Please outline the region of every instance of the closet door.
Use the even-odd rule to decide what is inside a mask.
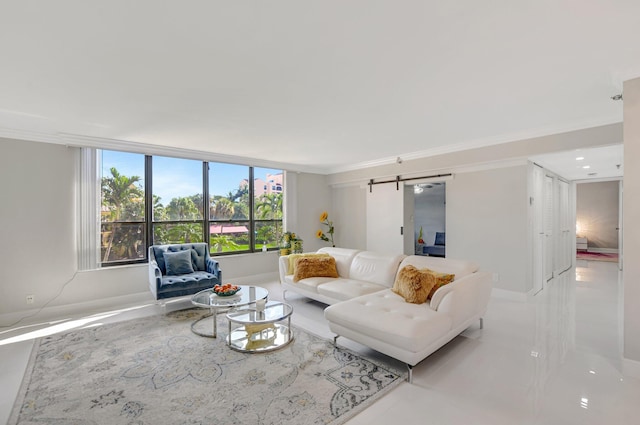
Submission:
[[[572,230],[573,228],[570,211],[570,186],[568,182],[558,179],[558,209],[559,233],[558,237],[559,239],[557,244],[558,248],[558,264],[557,271],[560,273],[570,269],[572,265],[572,255],[573,251],[572,246],[573,233]]]
[[[547,175],[544,179],[544,230],[545,239],[544,240],[544,277],[547,282],[553,278],[554,266],[554,259],[555,255],[554,250],[554,195],[554,181],[553,177]]]
[[[533,250],[532,248],[533,257],[532,261],[533,291],[534,294],[543,289],[544,285],[544,243],[545,239],[544,228],[544,172],[541,167],[534,165],[532,179],[532,190],[530,202],[532,210],[532,234]]]
[[[373,186],[371,191],[367,189],[366,207],[367,215],[366,214],[367,221],[366,225],[367,231],[367,250],[381,252],[399,253],[404,253],[404,186],[400,186],[399,191],[394,184],[379,184]],[[412,233],[413,229],[408,227],[407,231]]]

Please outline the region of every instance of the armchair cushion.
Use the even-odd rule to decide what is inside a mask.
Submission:
[[[181,251],[173,252],[168,251],[164,252],[163,255],[166,268],[166,274],[170,276],[174,276],[192,273],[194,272],[191,250],[185,250]]]

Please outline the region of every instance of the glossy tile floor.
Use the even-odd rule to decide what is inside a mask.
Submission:
[[[549,283],[543,291],[523,302],[497,297],[491,299],[483,330],[476,324],[414,368],[414,384],[404,383],[364,412],[349,421],[348,425],[401,423],[405,425],[420,424],[550,424],[640,424],[640,380],[621,375],[621,284],[616,263],[579,261],[575,271],[566,272]],[[69,327],[90,326],[163,312],[161,306],[149,304],[121,311],[78,317],[49,326],[37,325],[0,333],[0,423],[5,423],[17,392],[34,338],[42,332],[60,331]],[[332,338],[322,314],[323,305],[293,294],[287,294],[287,301],[294,306],[293,324],[322,336]],[[383,356],[341,337],[338,343],[371,356]],[[283,299],[278,282],[264,282],[272,299]],[[189,300],[182,300],[165,306],[166,311],[190,307]]]

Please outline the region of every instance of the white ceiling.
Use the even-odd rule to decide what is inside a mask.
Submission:
[[[48,134],[65,133],[182,148],[283,163],[299,169],[338,171],[402,156],[503,142],[622,121],[622,104],[609,98],[622,91],[622,81],[640,74],[640,0],[435,1],[215,1],[163,1],[150,0],[74,1],[4,0],[0,6],[0,134],[18,131]]]
[[[556,173],[568,180],[581,181],[579,180],[612,179],[623,177],[623,144],[585,149],[580,149],[551,154],[543,155],[530,158],[531,160],[547,169]]]

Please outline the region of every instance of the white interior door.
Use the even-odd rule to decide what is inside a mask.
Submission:
[[[403,208],[403,234],[404,248],[403,253],[407,255],[411,255],[415,254],[415,242],[414,231],[415,227],[414,223],[415,209],[414,189],[413,185],[404,185]]]
[[[544,276],[546,282],[553,278],[554,264],[554,214],[553,177],[549,176],[545,176],[544,181],[544,214],[543,218],[544,234],[545,237],[543,250],[544,252]]]
[[[544,242],[545,236],[543,222],[544,210],[543,208],[544,204],[543,200],[544,188],[544,174],[543,169],[538,166],[533,166],[531,202],[530,203],[532,210],[532,235],[533,247],[532,251],[533,255],[532,262],[533,287],[532,289],[534,294],[543,289],[544,283],[544,277],[543,273],[544,267]]]
[[[618,264],[619,270],[623,271],[623,246],[624,248],[623,239],[623,234],[622,230],[623,220],[623,180],[619,180],[619,208],[618,231],[618,256],[619,259]]]
[[[572,240],[573,236],[572,227],[573,229],[570,207],[570,198],[569,183],[558,179],[558,193],[557,212],[559,225],[557,247],[557,272],[561,273],[571,268],[572,262],[573,249]]]
[[[372,190],[367,190],[367,199],[366,203],[367,219],[366,227],[367,231],[367,250],[381,252],[404,253],[404,238],[403,234],[404,220],[403,212],[404,208],[404,185],[397,189],[395,184],[380,184],[372,186]]]

